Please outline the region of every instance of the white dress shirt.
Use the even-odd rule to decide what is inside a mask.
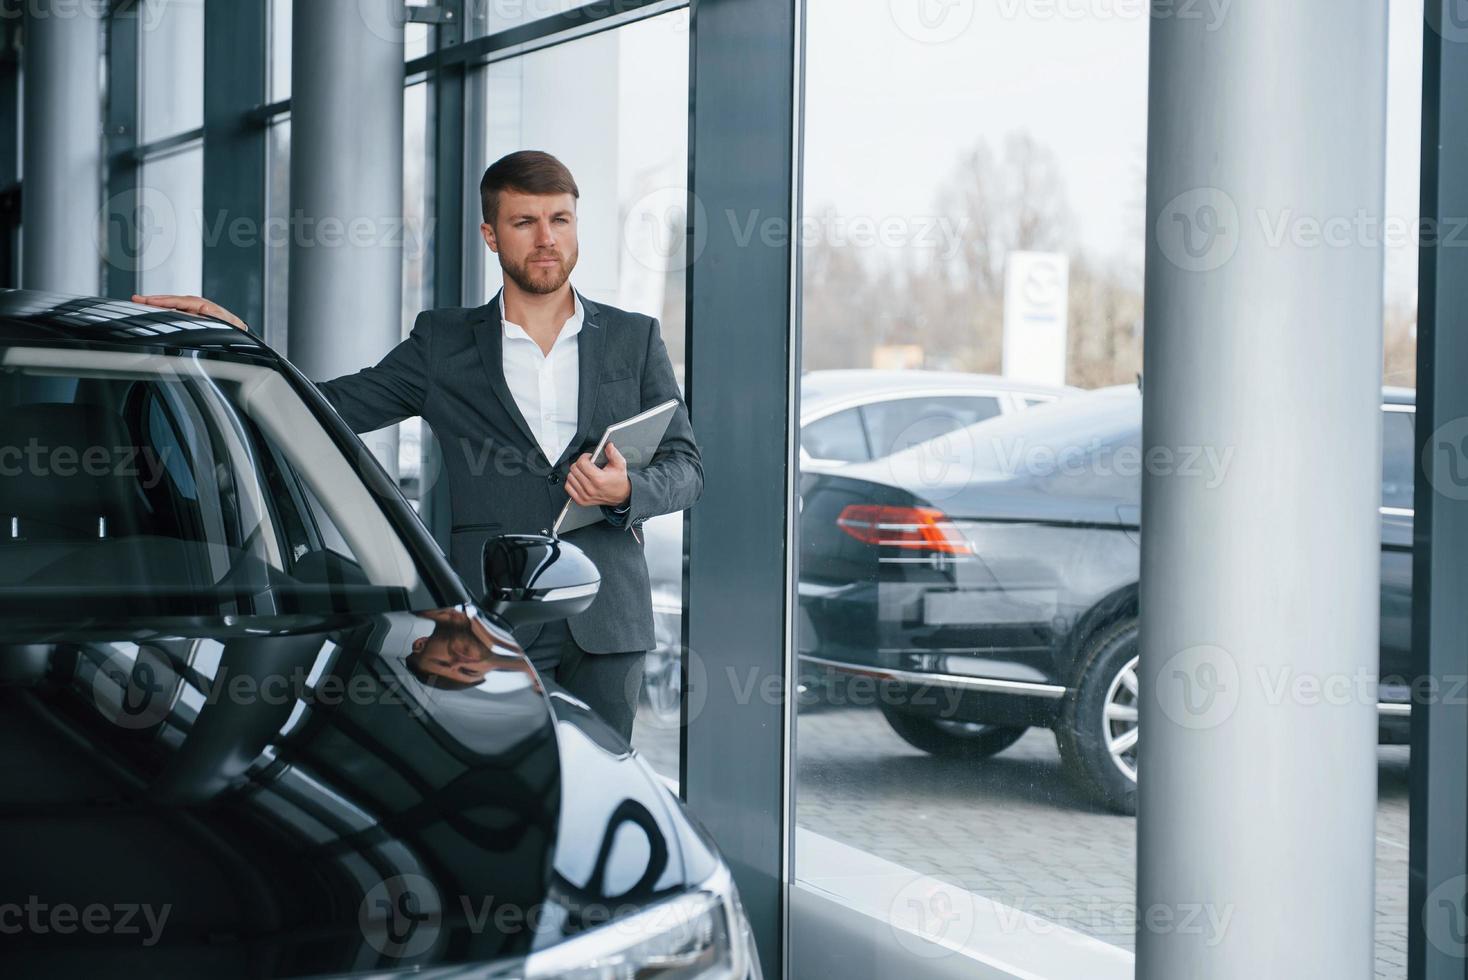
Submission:
[[[573,289],[574,309],[572,316],[565,322],[547,355],[523,328],[504,317],[503,291],[499,295],[502,329],[502,368],[505,379],[520,412],[529,426],[547,460],[555,464],[575,435],[578,419],[579,381],[578,335],[584,323],[584,309]]]

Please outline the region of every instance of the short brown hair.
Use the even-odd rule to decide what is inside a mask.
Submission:
[[[536,150],[522,150],[505,155],[488,167],[481,181],[480,189],[484,222],[493,226],[497,217],[500,191],[510,189],[528,194],[541,195],[568,193],[579,200],[579,189],[569,169],[551,154]]]

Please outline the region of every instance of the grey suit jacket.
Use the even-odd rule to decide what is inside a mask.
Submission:
[[[579,338],[578,430],[559,460],[546,460],[507,386],[502,369],[502,330],[497,297],[478,309],[448,308],[421,312],[409,336],[373,367],[317,385],[354,432],[370,431],[419,415],[431,428],[442,450],[443,474],[425,474],[424,484],[447,478],[453,517],[449,560],[474,595],[484,595],[481,553],[487,539],[504,533],[548,533],[567,498],[564,475],[580,453],[592,451],[607,426],[671,398],[680,402],[657,452],[644,468],[630,471],[630,509],[621,528],[607,520],[566,533],[565,540],[579,546],[596,564],[602,576],[600,592],[588,611],[568,621],[573,638],[585,650],[596,653],[647,650],[655,645],[648,573],[640,542],[630,531],[650,517],[689,508],[701,494],[703,479],[700,456],[656,319],[591,302],[578,292],[586,315]],[[516,630],[517,640],[528,645],[541,630],[537,625]]]

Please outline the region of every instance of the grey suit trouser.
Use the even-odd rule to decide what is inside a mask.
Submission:
[[[607,653],[588,653],[575,642],[564,620],[544,624],[537,638],[524,651],[543,677],[584,702],[615,731],[630,742],[642,685],[646,651]]]

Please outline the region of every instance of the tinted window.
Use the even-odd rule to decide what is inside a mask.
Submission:
[[[989,396],[964,397],[956,396],[912,398],[874,403],[861,407],[876,458],[881,458],[944,434],[996,416],[1002,411],[997,397]]]
[[[104,615],[279,615],[306,612],[372,612],[437,606],[408,547],[383,510],[366,473],[340,451],[284,378],[272,368],[252,363],[92,351],[81,353],[16,347],[0,353],[0,403],[9,406],[0,417],[0,610],[38,613],[61,607]],[[37,379],[71,379],[67,396],[57,399],[54,384],[44,396]]]
[[[801,437],[802,446],[813,458],[849,462],[867,461],[871,458],[868,448],[865,432],[857,409],[848,409],[815,421],[803,427]]]
[[[1388,411],[1383,413],[1382,506],[1404,508],[1413,508],[1414,468],[1414,431],[1415,413]]]

